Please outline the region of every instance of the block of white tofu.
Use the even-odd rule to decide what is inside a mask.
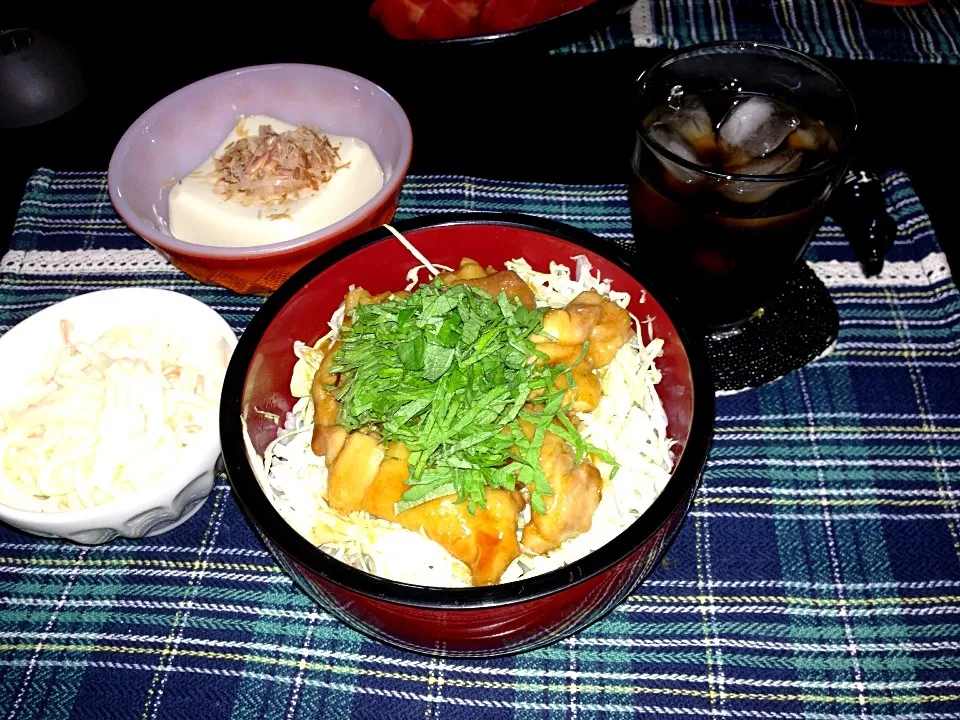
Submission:
[[[229,199],[216,190],[214,158],[221,155],[227,146],[238,139],[257,134],[260,125],[270,125],[278,134],[297,127],[264,115],[243,118],[210,157],[173,187],[169,199],[169,226],[173,235],[183,241],[210,246],[257,246],[293,239],[321,229],[340,220],[358,209],[378,193],[383,186],[382,168],[368,144],[358,138],[329,135],[330,142],[337,148],[341,162],[350,164],[336,171],[330,180],[317,190],[304,193],[294,200],[268,204],[259,203],[245,204],[235,195]]]

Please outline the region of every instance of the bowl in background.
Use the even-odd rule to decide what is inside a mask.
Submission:
[[[236,336],[223,318],[204,303],[182,294],[165,290],[145,288],[117,288],[86,293],[57,303],[34,314],[0,337],[0,354],[4,359],[4,372],[0,381],[0,410],[17,395],[18,389],[34,376],[48,355],[62,346],[61,321],[71,320],[77,337],[92,340],[108,329],[120,325],[150,326],[154,321],[167,321],[186,330],[190,351],[228,360],[236,344]],[[40,512],[23,510],[0,503],[0,520],[31,534],[47,537],[59,537],[83,544],[99,544],[119,537],[136,538],[155,535],[171,530],[187,520],[202,506],[213,486],[216,465],[220,454],[219,428],[213,423],[198,433],[183,453],[183,463],[174,476],[149,485],[138,492],[124,495],[98,506],[67,512]]]
[[[611,245],[578,228],[524,215],[490,213],[447,214],[400,222],[395,227],[431,261],[457,267],[462,256],[500,268],[505,261],[523,256],[536,269],[546,270],[551,260],[572,265],[571,257],[583,254],[615,288],[632,294],[631,309],[638,317],[652,316],[654,334],[666,342],[658,362],[663,378],[657,389],[668,417],[668,434],[676,440],[674,473],[662,493],[634,524],[601,549],[558,570],[504,585],[451,589],[416,586],[387,580],[362,572],[322,552],[285,522],[259,486],[245,448],[241,418],[245,420],[253,448],[259,454],[277,435],[278,425],[269,412],[282,419],[291,410],[290,379],[295,361],[294,340],[313,343],[327,331],[327,321],[352,283],[375,294],[405,287],[407,270],[420,263],[383,227],[343,244],[305,266],[267,300],[244,333],[228,368],[221,405],[221,437],[226,471],[241,507],[267,547],[306,593],[347,624],[385,642],[414,651],[447,656],[483,656],[507,654],[546,645],[578,631],[611,610],[654,569],[688,513],[705,464],[713,430],[714,398],[711,374],[703,348],[669,300],[656,292],[643,267],[635,267]]]
[[[347,239],[392,220],[412,154],[412,134],[409,122],[400,105],[384,89],[354,74],[334,68],[301,64],[252,66],[204,78],[173,93],[149,108],[124,134],[113,152],[108,171],[109,194],[115,209],[130,228],[167,257],[176,266],[201,282],[219,284],[242,294],[268,294],[277,288],[285,279],[311,259]],[[299,238],[263,246],[236,248],[200,245],[179,240],[171,234],[168,224],[168,195],[173,184],[206,160],[235,126],[241,115],[267,114],[292,124],[312,124],[331,134],[354,136],[368,143],[383,168],[384,185],[372,199],[342,220]]]
[[[611,21],[615,14],[624,12],[635,0],[594,0],[589,3],[573,9],[563,10],[544,19],[507,30],[487,31],[480,34],[462,34],[461,29],[444,23],[434,24],[434,28],[442,27],[445,32],[443,37],[408,39],[393,35],[388,27],[394,24],[371,18],[383,34],[383,41],[390,43],[400,52],[412,50],[429,52],[472,51],[484,49],[499,53],[514,50],[527,53],[541,52],[575,42],[591,32],[602,29]],[[513,3],[519,7],[505,9],[523,12],[530,9],[531,3]],[[405,10],[415,15],[417,9],[415,4],[406,3]],[[401,16],[401,28],[406,24]]]

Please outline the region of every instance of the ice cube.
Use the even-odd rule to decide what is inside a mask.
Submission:
[[[789,182],[777,182],[733,179],[721,181],[716,189],[725,197],[733,201],[743,203],[759,203],[772,196],[774,192],[792,183]],[[793,172],[800,168],[803,157],[803,151],[787,149],[777,153],[754,160],[738,169],[738,174],[765,176],[772,176]]]
[[[688,141],[664,122],[655,122],[648,129],[649,136],[664,149],[675,156],[694,164],[706,167]],[[682,166],[663,154],[655,151],[657,156],[667,173],[667,179],[679,182],[681,186],[690,186],[703,179],[703,175],[695,171]]]
[[[683,159],[702,166],[704,164],[699,160],[696,152],[692,146],[682,135],[665,123],[661,122],[655,122],[648,130],[649,135],[660,145],[665,149]]]
[[[697,95],[685,95],[672,98],[671,102],[661,107],[657,112],[656,120],[665,124],[687,141],[699,158],[708,161],[716,153],[717,147],[716,137],[712,121],[706,108]]]
[[[803,153],[796,150],[787,149],[777,153],[754,160],[740,167],[738,171],[739,174],[761,176],[776,175],[793,172],[799,168],[802,161]]]
[[[836,153],[838,149],[834,138],[821,121],[812,121],[806,120],[801,122],[799,126],[787,139],[787,147],[794,149],[818,152]]]
[[[799,119],[795,111],[784,104],[767,97],[753,96],[735,103],[721,123],[719,130],[719,145],[724,157],[724,166],[732,172],[743,172],[739,168],[754,159],[768,154],[778,148],[799,125]]]

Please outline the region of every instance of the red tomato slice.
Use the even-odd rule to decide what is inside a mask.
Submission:
[[[488,0],[483,9],[480,24],[483,32],[488,33],[504,32],[519,29],[530,23],[530,18],[536,7],[538,0]]]
[[[442,39],[468,36],[478,34],[479,28],[478,18],[481,10],[482,0],[433,0],[425,10],[418,24],[418,36],[424,39]]]
[[[427,7],[431,4],[431,0],[376,0],[370,8],[369,13],[390,35],[400,39],[415,39],[419,38],[418,26]]]

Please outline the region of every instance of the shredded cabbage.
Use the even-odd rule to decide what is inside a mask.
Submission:
[[[592,273],[593,268],[586,256],[580,255],[571,258],[575,264],[575,276],[571,277],[571,269],[566,265],[551,261],[548,273],[535,271],[525,259],[521,258],[506,262],[504,267],[517,273],[533,290],[538,306],[548,306],[554,308],[563,308],[571,300],[582,292],[592,290],[607,297],[621,307],[626,308],[630,301],[630,294],[623,292],[614,291],[610,280],[601,278],[598,270],[595,277]],[[641,303],[645,301],[645,296],[638,299]]]
[[[48,357],[32,381],[26,384],[18,400],[0,411],[0,503],[35,512],[65,512],[96,506],[162,481],[181,459],[183,453],[202,429],[215,424],[222,381],[227,362],[226,347],[218,358],[190,357],[181,332],[169,323],[144,327],[115,326],[94,339],[77,338],[71,323],[61,320],[62,346]]]

